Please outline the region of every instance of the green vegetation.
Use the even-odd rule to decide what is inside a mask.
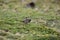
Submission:
[[[18,1],[20,0],[12,0],[14,1],[10,0],[12,1],[6,0],[0,0],[0,40],[60,40],[60,30],[59,32],[60,28],[60,11],[58,11],[60,8],[60,4],[59,6],[60,3],[56,3],[54,0],[50,0],[46,1],[40,0],[35,2],[38,9],[36,10],[37,9],[27,8],[24,6],[27,5],[23,2],[20,1],[22,0]],[[31,18],[32,21],[28,24],[23,24],[25,23],[21,22],[25,17],[27,17]],[[28,0],[26,0],[26,3],[31,2]]]

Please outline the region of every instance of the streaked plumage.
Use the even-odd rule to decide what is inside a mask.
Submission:
[[[31,19],[27,17],[22,21],[22,22],[26,24],[30,23],[31,21]]]

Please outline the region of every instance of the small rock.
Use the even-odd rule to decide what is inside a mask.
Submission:
[[[35,3],[33,2],[31,2],[27,4],[27,7],[35,8]]]

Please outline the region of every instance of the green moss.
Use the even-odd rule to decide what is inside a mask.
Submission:
[[[58,29],[57,28],[59,28],[59,31],[60,29],[59,27],[60,27],[60,15],[59,17],[60,13],[59,15],[56,15],[57,11],[56,13],[56,9],[60,8],[59,6],[60,5],[56,6],[57,4],[51,4],[53,3],[49,4],[50,2],[52,1],[48,2],[48,4],[47,4],[49,6],[50,5],[51,9],[46,10],[48,11],[43,10],[48,7],[47,6],[46,7],[42,7],[43,5],[43,3],[44,2],[45,4],[44,5],[47,5],[46,4],[46,2],[45,2],[43,1],[41,0],[41,3],[40,1],[38,2],[37,0],[36,4],[37,3],[36,7],[37,6],[40,8],[37,10],[29,8],[22,7],[24,6],[20,4],[22,3],[17,2],[19,1],[19,0],[15,2],[10,1],[7,5],[6,3],[5,6],[0,6],[0,30],[6,31],[4,30],[9,30],[7,33],[3,32],[0,33],[0,36],[4,36],[2,37],[5,38],[8,40],[8,39],[13,40],[60,40],[59,36],[60,38],[60,34],[58,30],[57,32]],[[28,24],[25,24],[21,22],[25,17],[30,17],[32,21]],[[54,22],[55,24],[52,23]],[[7,7],[8,5],[8,9]],[[49,21],[50,19],[51,21]],[[17,32],[17,36],[16,34]],[[17,6],[17,4],[18,4],[18,5]],[[16,8],[16,9],[15,10],[15,8]],[[5,11],[5,9],[6,9],[6,10]],[[52,25],[54,26],[51,26]],[[54,30],[54,28],[55,28],[55,29]],[[5,36],[5,34],[6,34],[6,35]],[[52,21],[52,20],[53,20],[53,21]]]

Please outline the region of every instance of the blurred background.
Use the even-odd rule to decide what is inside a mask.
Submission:
[[[0,40],[60,40],[60,0],[0,0]],[[26,23],[29,23],[27,24],[23,23],[26,22],[24,21],[28,19],[24,19],[27,17],[30,18],[31,22],[30,21]],[[22,22],[23,21],[25,22]]]

